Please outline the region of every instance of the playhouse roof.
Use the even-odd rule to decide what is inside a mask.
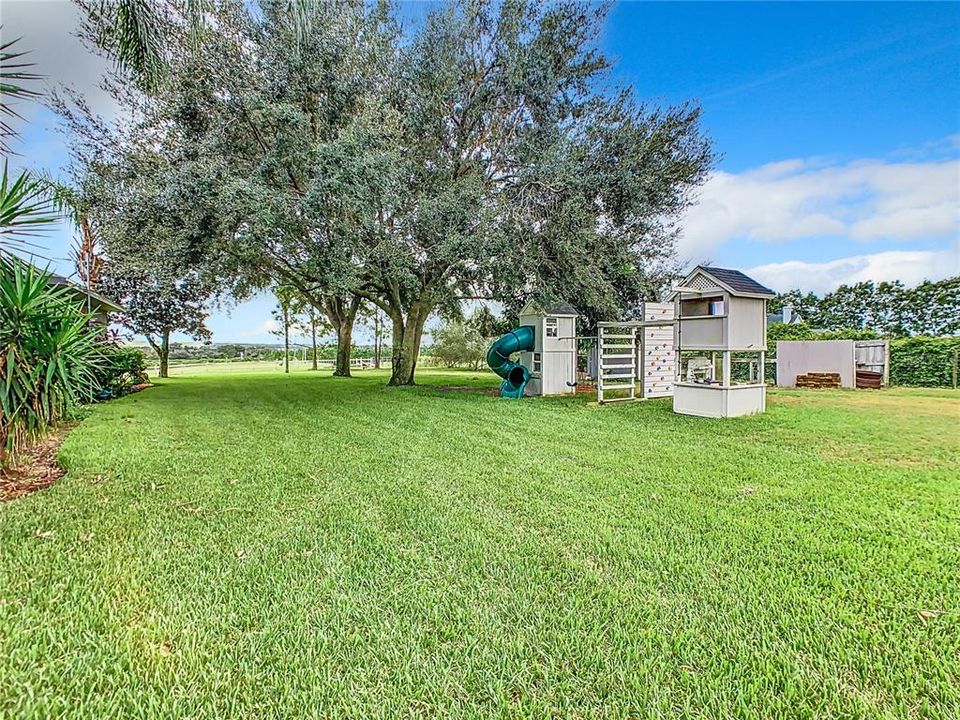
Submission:
[[[700,274],[710,281],[714,282],[716,287],[722,288],[734,296],[757,297],[765,298],[774,297],[776,293],[738,270],[706,266],[697,266],[680,284],[681,288],[694,288],[698,290],[707,290],[707,286],[699,287],[695,277]],[[671,299],[677,295],[676,289],[671,295]]]
[[[520,314],[538,314],[554,316],[579,316],[579,313],[575,307],[569,303],[565,302],[558,302],[542,304],[535,301],[530,301],[523,309]]]

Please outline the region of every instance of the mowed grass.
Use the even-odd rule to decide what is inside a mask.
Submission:
[[[950,718],[960,716],[960,394],[928,390],[771,392],[767,415],[722,421],[677,416],[667,400],[598,407],[587,398],[510,401],[484,395],[440,391],[438,385],[496,385],[490,374],[422,373],[420,388],[387,389],[384,375],[367,372],[347,381],[323,373],[201,374],[174,378],[141,394],[97,407],[61,448],[69,474],[52,488],[0,507],[0,714],[12,717],[311,717],[324,718],[465,717]]]

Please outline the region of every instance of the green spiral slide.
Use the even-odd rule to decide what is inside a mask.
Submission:
[[[514,353],[533,350],[535,346],[535,330],[533,326],[522,326],[507,333],[494,342],[487,354],[487,363],[494,372],[503,379],[500,388],[500,396],[519,399],[523,397],[525,387],[531,376],[530,370],[520,363],[510,360],[510,355]]]

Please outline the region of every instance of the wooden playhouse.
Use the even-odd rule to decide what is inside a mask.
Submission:
[[[775,296],[774,292],[737,270],[698,265],[670,294],[675,307],[674,344],[677,350],[677,378],[674,388],[674,410],[679,413],[709,417],[729,417],[762,413],[765,409],[766,388],[764,380],[764,368],[766,345],[766,302]],[[741,367],[747,366],[745,375],[733,376],[734,361]]]

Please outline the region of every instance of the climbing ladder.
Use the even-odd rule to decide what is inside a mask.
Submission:
[[[637,323],[600,322],[598,326],[597,367],[597,398],[599,403],[630,400],[636,400],[637,356]],[[609,398],[604,394],[612,391],[625,392],[628,394]]]

